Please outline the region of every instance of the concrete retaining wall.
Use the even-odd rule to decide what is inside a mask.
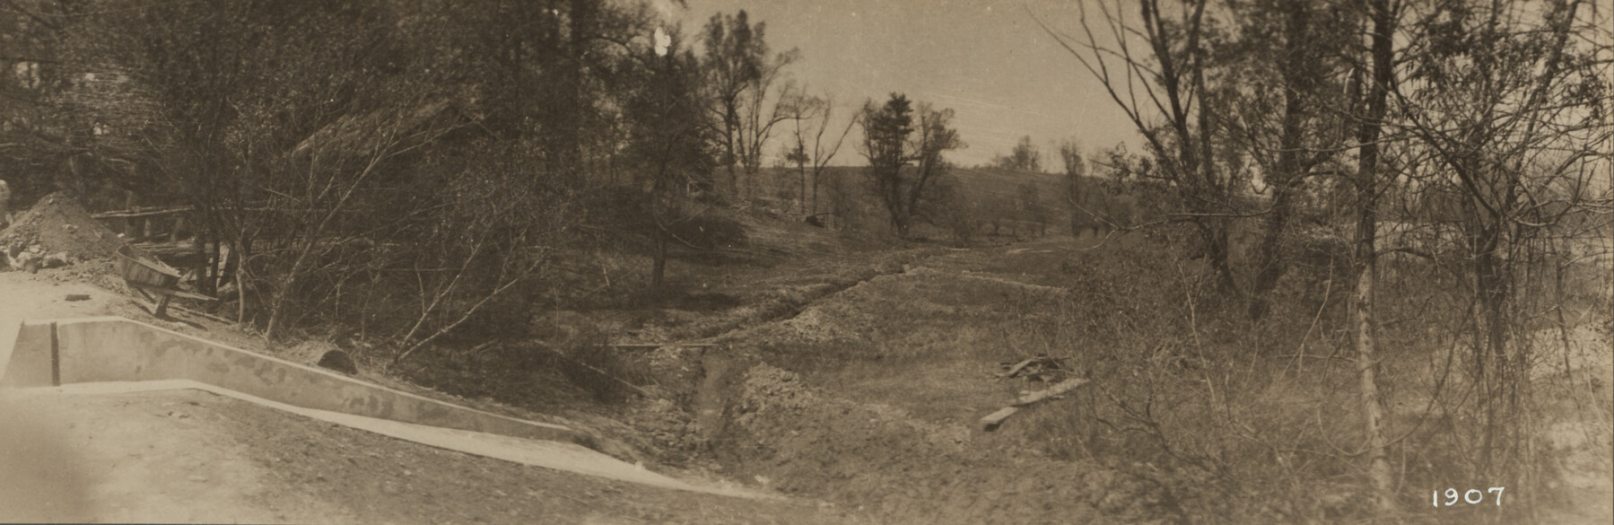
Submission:
[[[48,386],[53,384],[52,378],[51,345],[52,328],[49,322],[43,323],[24,323],[20,326],[11,351],[8,355],[4,342],[0,340],[0,386]]]
[[[332,372],[238,349],[117,316],[23,323],[8,362],[0,360],[0,386],[21,387],[88,382],[173,380],[180,379],[196,381],[295,406],[411,423],[537,439],[575,441],[580,435],[567,427],[517,419],[463,407],[360,381]]]

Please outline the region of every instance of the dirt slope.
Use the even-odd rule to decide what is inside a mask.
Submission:
[[[64,254],[73,262],[111,258],[124,242],[96,220],[78,203],[64,194],[57,193],[43,197],[28,211],[16,217],[14,222],[0,233],[0,250],[9,258],[15,258],[24,251],[33,251],[41,255]]]
[[[1086,391],[1024,411],[996,433],[981,432],[975,421],[1036,384],[994,379],[999,363],[1050,350],[1040,337],[1050,323],[1076,315],[1059,305],[1072,292],[1059,284],[1074,254],[1092,243],[1046,239],[997,249],[953,250],[910,262],[903,271],[880,274],[825,295],[759,324],[748,323],[710,339],[722,344],[689,357],[696,379],[680,421],[699,456],[718,463],[720,471],[733,479],[756,479],[787,494],[823,498],[888,523],[1161,523],[1198,521],[1187,509],[1215,509],[1226,503],[1211,496],[1164,487],[1158,479],[1194,486],[1210,486],[1196,471],[1170,470],[1148,463],[1116,463],[1113,457],[1057,456],[1051,443],[1083,439],[1084,428],[1069,427],[1070,413],[1083,410]],[[1607,412],[1567,406],[1542,414],[1569,430],[1553,432],[1554,446],[1573,453],[1565,474],[1575,505],[1543,510],[1551,523],[1606,523],[1608,506],[1590,503],[1609,494],[1607,432],[1579,437],[1579,430],[1607,428],[1576,419]],[[1087,308],[1132,309],[1122,295],[1085,297]],[[1611,382],[1608,371],[1580,380],[1592,389]],[[1606,369],[1606,358],[1575,366],[1580,370]],[[1607,356],[1608,339],[1600,339],[1600,352],[1591,356]],[[1255,522],[1283,521],[1269,515]]]

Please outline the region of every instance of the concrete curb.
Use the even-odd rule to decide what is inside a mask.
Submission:
[[[91,317],[45,321],[24,321],[17,329],[14,345],[0,340],[0,390],[12,397],[77,394],[111,394],[180,389],[201,390],[271,408],[434,447],[524,464],[669,489],[748,498],[777,498],[737,487],[702,487],[661,475],[576,444],[584,435],[566,426],[517,419],[456,405],[376,385],[325,370],[267,356],[120,317]]]
[[[243,350],[117,316],[23,322],[9,356],[0,355],[0,376],[0,387],[32,387],[91,382],[119,381],[190,380],[297,407],[418,424],[536,439],[576,442],[584,435],[566,426],[522,420],[452,404],[372,384],[329,371]]]
[[[429,426],[293,406],[190,380],[154,380],[135,382],[106,382],[80,383],[51,387],[33,387],[8,390],[4,394],[15,400],[64,395],[113,395],[176,390],[198,390],[314,419],[438,448],[544,468],[667,489],[746,498],[776,498],[737,487],[708,487],[695,485],[653,472],[572,443],[523,439],[500,435]]]

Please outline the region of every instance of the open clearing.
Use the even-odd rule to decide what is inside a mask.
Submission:
[[[238,521],[345,523],[531,522],[592,523],[1026,523],[1195,521],[1181,488],[1165,484],[1144,465],[1122,465],[1071,452],[1091,433],[1068,425],[1085,406],[1084,393],[1027,410],[989,434],[976,421],[1039,383],[997,378],[1003,364],[1040,354],[1081,356],[1103,350],[1045,336],[1070,325],[1072,294],[1085,294],[1079,304],[1130,312],[1126,291],[1091,287],[1094,268],[1077,267],[1105,250],[1148,248],[1144,240],[1126,236],[1108,240],[1053,238],[1004,246],[845,253],[732,271],[718,266],[685,265],[674,280],[720,301],[625,310],[605,308],[587,314],[637,341],[685,341],[699,346],[621,351],[653,397],[591,399],[553,370],[527,375],[495,374],[500,353],[465,368],[438,367],[433,355],[402,377],[364,374],[384,383],[501,413],[567,423],[598,437],[597,449],[661,472],[783,497],[757,500],[673,491],[532,467],[429,447],[194,391],[40,397],[8,404],[11,431],[7,472],[27,472],[28,484],[7,476],[3,502],[32,502],[4,519],[77,521]],[[1608,422],[1585,418],[1608,410],[1573,405],[1568,396],[1549,413],[1553,445],[1563,452],[1567,500],[1547,510],[1545,523],[1590,523],[1608,520]],[[146,315],[120,294],[82,282],[82,276],[57,269],[36,274],[0,273],[8,329],[14,319],[105,314]],[[1607,365],[1607,336],[1589,328],[1576,331],[1573,352],[1545,351],[1543,382],[1552,388],[1614,383]],[[206,319],[193,317],[174,329],[253,347],[255,338]],[[448,387],[445,394],[407,384],[422,377]],[[1117,388],[1126,378],[1098,377],[1094,388]],[[1416,412],[1416,400],[1400,399],[1397,411]],[[88,293],[88,301],[64,302],[66,293]],[[1435,372],[1408,364],[1409,378]],[[1095,337],[1106,327],[1077,324]]]

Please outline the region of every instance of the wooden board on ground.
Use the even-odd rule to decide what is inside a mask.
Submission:
[[[1042,357],[1038,356],[1023,360],[1013,365],[1005,372],[998,374],[999,377],[1004,378],[1014,377],[1022,370],[1033,363],[1038,361]]]
[[[1035,367],[1039,370],[1031,375],[1060,370],[1063,368],[1060,363],[1063,359],[1040,355],[1025,359],[1014,364],[1005,366],[1005,372],[998,374],[998,378],[1013,378],[1021,375],[1031,368]]]
[[[1063,394],[1080,387],[1089,382],[1087,378],[1073,378],[1058,383],[1047,389],[1029,393],[1021,396],[1014,402],[1012,406],[1022,407],[1032,405]]]
[[[1009,405],[984,417],[980,421],[983,430],[988,432],[995,431],[1009,418],[1024,408],[1047,400],[1056,398],[1088,383],[1090,379],[1084,378],[1074,378],[1060,382],[1047,389],[1022,395]]]
[[[712,343],[611,343],[603,346],[617,349],[636,350],[648,349],[653,350],[666,347],[677,348],[701,348],[717,346]]]
[[[1019,411],[1019,407],[1010,406],[1005,407],[982,418],[981,423],[984,431],[991,432],[999,428],[1004,421]]]

